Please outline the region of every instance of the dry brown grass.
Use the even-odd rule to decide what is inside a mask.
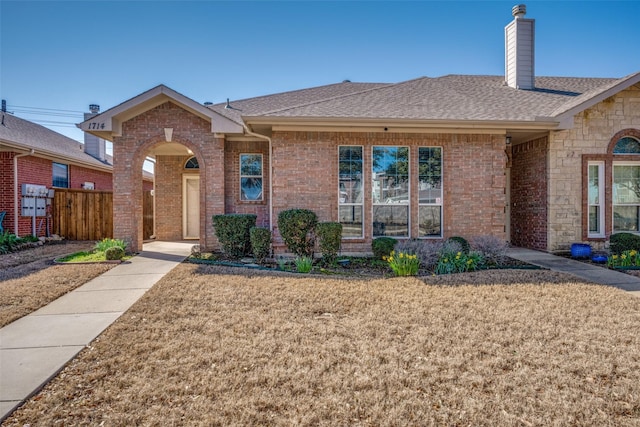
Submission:
[[[501,271],[425,279],[442,285],[427,285],[419,279],[348,280],[236,270],[184,264],[173,270],[34,398],[7,420],[5,425],[276,425],[526,425],[578,425],[619,426],[640,424],[640,338],[635,329],[640,321],[640,299],[609,287],[568,282],[570,276],[547,272]],[[445,284],[500,282],[499,278],[510,285],[471,285],[449,286]],[[529,278],[546,283],[527,283]]]
[[[43,306],[110,269],[113,265],[92,264],[88,265],[53,265],[53,259],[62,255],[89,249],[93,246],[94,242],[71,242],[63,244],[46,245],[39,247],[0,256],[0,322],[1,327],[28,314]]]

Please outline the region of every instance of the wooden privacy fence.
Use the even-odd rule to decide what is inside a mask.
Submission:
[[[113,237],[113,192],[88,190],[66,189],[56,189],[52,206],[53,232],[69,240],[100,240]],[[143,238],[148,239],[153,233],[153,197],[150,191],[145,191],[143,199],[143,213],[144,219]]]

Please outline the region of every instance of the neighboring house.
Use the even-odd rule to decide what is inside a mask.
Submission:
[[[0,126],[0,212],[7,212],[2,225],[5,230],[21,236],[33,233],[33,225],[32,216],[23,215],[22,206],[22,184],[31,184],[55,190],[62,188],[109,191],[113,189],[111,157],[105,154],[105,142],[89,134],[83,144],[42,126],[15,116],[2,110]],[[150,174],[145,177],[145,188],[151,189],[153,178]],[[47,216],[43,208],[38,217],[38,224]],[[38,226],[36,232],[40,235],[45,235],[45,228]],[[45,197],[41,200],[44,209]],[[84,117],[93,116],[89,114]]]
[[[285,250],[277,230],[277,214],[289,208],[307,208],[316,212],[320,221],[340,221],[343,225],[343,252],[369,252],[374,237],[442,239],[452,236],[493,235],[519,246],[549,251],[568,249],[571,243],[585,241],[602,246],[612,232],[640,230],[640,73],[621,78],[534,77],[534,20],[524,18],[524,6],[515,6],[514,19],[505,29],[505,76],[449,75],[437,78],[424,77],[395,84],[346,82],[214,105],[198,103],[161,84],[78,125],[83,131],[114,142],[114,236],[129,241],[133,250],[142,248],[141,184],[137,173],[147,155],[156,157],[156,238],[163,240],[198,239],[203,249],[214,249],[218,245],[211,222],[212,215],[226,213],[256,213],[259,225],[274,230],[276,252]]]

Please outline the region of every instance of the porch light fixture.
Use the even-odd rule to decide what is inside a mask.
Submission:
[[[172,141],[173,128],[164,128],[165,139],[167,143]]]
[[[511,136],[507,136],[506,135],[505,140],[506,145],[510,145],[511,143]]]

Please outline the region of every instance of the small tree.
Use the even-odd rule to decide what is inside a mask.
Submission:
[[[317,224],[317,217],[314,212],[306,209],[292,209],[281,211],[278,216],[278,227],[285,244],[290,252],[301,257],[305,256],[309,257],[313,257],[313,250],[315,243],[315,228]]]

